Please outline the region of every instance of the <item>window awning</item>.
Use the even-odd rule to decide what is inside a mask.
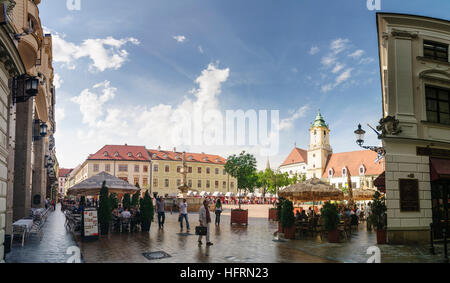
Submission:
[[[378,176],[374,181],[374,185],[377,187],[378,191],[385,193],[385,172],[384,172]]]
[[[450,179],[450,159],[430,158],[431,170],[431,181],[434,181],[440,179]]]

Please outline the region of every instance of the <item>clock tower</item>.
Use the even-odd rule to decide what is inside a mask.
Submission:
[[[330,131],[328,126],[325,122],[319,110],[319,112],[315,120],[311,125],[310,130],[310,144],[308,149],[308,153],[307,178],[322,178],[323,171],[325,170],[328,157],[332,154],[332,150],[329,141],[329,135]]]

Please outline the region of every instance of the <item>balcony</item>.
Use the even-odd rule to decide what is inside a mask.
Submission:
[[[34,34],[30,34],[21,37],[18,48],[21,57],[27,71],[31,69],[36,65],[36,61],[38,57],[39,45],[35,35]]]

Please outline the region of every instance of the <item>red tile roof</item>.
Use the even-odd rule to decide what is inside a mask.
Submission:
[[[89,155],[88,160],[115,160],[136,161],[149,161],[150,159],[146,149],[144,146],[117,145],[106,145],[100,149],[97,153]],[[117,157],[116,155],[117,152]]]
[[[68,175],[73,169],[60,168],[58,172],[58,177],[64,177]]]
[[[150,159],[155,160],[166,160],[181,161],[183,153],[181,152],[166,151],[162,150],[146,149],[145,146],[114,145],[106,145],[96,153],[89,155],[88,160],[112,160],[135,161],[150,161]],[[218,155],[199,153],[190,153],[186,152],[186,162],[194,162],[218,164],[226,164],[226,159]],[[141,152],[141,157],[137,156]],[[132,156],[128,156],[130,152]],[[155,153],[156,157],[152,157]],[[119,155],[116,156],[116,151]],[[105,151],[107,154],[105,157]]]
[[[328,159],[326,167],[323,173],[323,178],[328,178],[328,172],[331,167],[334,172],[333,177],[342,177],[342,169],[347,166],[351,176],[359,176],[359,169],[362,164],[365,168],[365,175],[381,175],[384,171],[384,159],[376,163],[377,153],[370,150],[362,150],[358,151],[339,153],[331,154]]]
[[[282,166],[299,163],[307,163],[307,151],[299,148],[295,147],[288,156],[281,166]]]
[[[224,165],[226,163],[226,159],[218,155],[207,154],[201,153],[192,153],[186,152],[186,162],[196,162],[205,163],[220,164]],[[165,160],[182,161],[183,152],[166,151],[162,150],[157,150],[149,149],[148,152],[152,160]]]

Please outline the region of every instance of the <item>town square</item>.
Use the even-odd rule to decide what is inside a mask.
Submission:
[[[171,274],[177,278],[271,278],[273,270],[261,264],[290,263],[448,263],[450,171],[450,1],[439,0],[432,6],[423,1],[356,0],[352,1],[180,1],[133,1],[133,5],[113,0],[0,0],[0,263],[105,263],[186,264],[186,268]],[[196,269],[195,264],[227,264],[228,269]]]

